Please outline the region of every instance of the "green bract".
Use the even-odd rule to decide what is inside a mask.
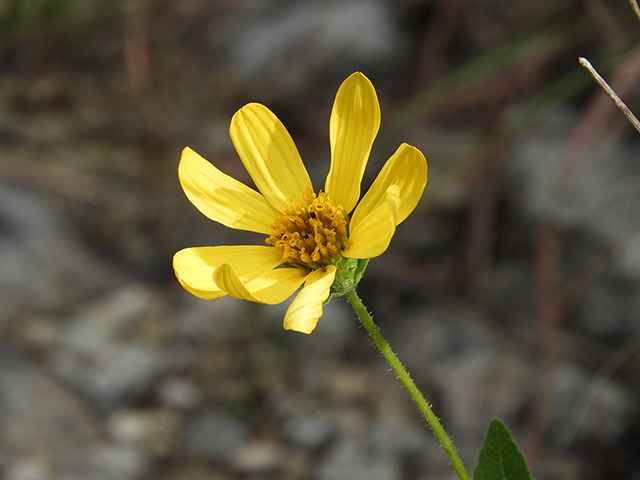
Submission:
[[[330,294],[325,303],[326,304],[331,298],[345,295],[349,291],[353,289],[357,285],[361,279],[368,263],[370,259],[364,259],[348,258],[342,257],[335,265],[337,269],[333,283],[330,288]]]

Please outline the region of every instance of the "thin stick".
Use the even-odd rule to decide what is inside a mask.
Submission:
[[[583,57],[579,57],[580,64],[587,69],[594,79],[607,93],[618,107],[632,124],[636,130],[640,133],[640,122],[606,82],[598,73],[587,59]]]
[[[614,373],[627,363],[640,349],[640,332],[626,340],[624,344],[614,351],[594,375],[589,385],[584,390],[584,392],[572,408],[568,419],[567,419],[557,440],[557,444],[566,450],[574,439],[599,394],[601,393],[605,384],[610,380]]]
[[[639,20],[640,20],[640,9],[636,0],[629,0],[629,2],[631,6]]]

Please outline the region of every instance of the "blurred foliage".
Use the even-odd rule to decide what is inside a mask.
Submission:
[[[42,29],[54,31],[72,28],[86,28],[108,20],[115,20],[121,17],[125,3],[123,0],[89,0],[81,2],[66,0],[4,0],[0,5],[0,27],[4,35],[10,34],[17,35],[25,32]]]

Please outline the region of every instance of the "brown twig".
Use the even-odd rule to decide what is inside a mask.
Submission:
[[[599,74],[587,59],[581,56],[579,59],[580,64],[587,69],[599,86],[605,90],[605,91],[624,114],[637,131],[640,133],[640,122],[615,92]]]
[[[152,68],[149,51],[148,30],[148,12],[150,0],[142,0],[128,11],[126,18],[124,37],[124,60],[132,91],[139,104],[141,114],[149,130],[156,138],[167,139],[171,131],[169,119],[158,97],[152,74]]]
[[[640,8],[636,0],[629,0],[629,2],[634,12],[640,21]]]
[[[552,374],[557,360],[560,344],[559,325],[561,324],[562,314],[558,303],[553,301],[557,291],[559,280],[559,269],[561,253],[559,227],[556,221],[548,218],[541,226],[538,234],[535,263],[536,267],[536,282],[538,286],[538,296],[540,308],[539,317],[538,341],[540,346],[540,373],[532,409],[529,414],[525,437],[523,441],[522,448],[529,465],[534,466],[537,460],[544,437],[547,431],[552,411],[551,399],[552,395]]]
[[[556,181],[550,192],[543,215],[546,219],[541,226],[538,239],[537,257],[540,310],[541,373],[537,397],[530,415],[527,436],[523,448],[530,463],[535,462],[550,421],[551,409],[551,384],[561,342],[560,326],[565,312],[599,276],[614,256],[618,255],[640,228],[639,222],[635,222],[610,245],[593,257],[565,288],[561,288],[559,280],[561,257],[561,243],[559,227],[549,213],[558,202],[593,141],[601,137],[600,133],[613,115],[615,108],[606,98],[601,96],[593,99],[580,121],[574,129],[553,177]],[[618,91],[629,92],[637,85],[639,71],[637,67],[640,62],[640,48],[636,48],[613,74],[613,82]],[[613,90],[607,85],[608,90]]]
[[[463,9],[465,0],[445,0],[436,2],[430,23],[427,27],[421,46],[420,61],[418,67],[418,83],[423,86],[440,75],[445,70],[446,64],[447,53],[452,41],[453,35],[458,24],[458,20]]]
[[[601,95],[595,95],[587,107],[581,120],[575,127],[569,140],[561,161],[554,177],[556,180],[553,191],[549,199],[548,206],[556,203],[589,148],[596,139],[600,138],[605,125],[615,118],[615,107],[607,98]],[[640,47],[636,47],[618,67],[612,74],[612,83],[619,92],[624,95],[631,94],[637,86],[637,82],[640,75]]]
[[[55,162],[41,160],[23,155],[15,155],[5,152],[0,158],[0,176],[32,187],[44,192],[50,193],[72,201],[94,206],[115,208],[120,207],[125,208],[130,203],[130,197],[122,186],[102,178],[67,167]]]
[[[586,387],[565,423],[557,440],[557,444],[564,449],[568,448],[575,437],[580,427],[586,418],[591,407],[605,385],[613,375],[617,371],[635,355],[640,349],[640,334],[637,333],[626,340],[624,344],[612,353],[596,372],[589,385]]]

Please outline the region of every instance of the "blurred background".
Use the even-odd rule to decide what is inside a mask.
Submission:
[[[640,112],[640,21],[625,0],[510,0],[182,0],[0,0],[0,477],[9,480],[267,479],[354,480],[453,479],[447,458],[343,299],[332,300],[312,336],[282,330],[285,305],[266,307],[225,298],[207,303],[184,292],[172,274],[171,257],[181,247],[264,242],[262,236],[229,230],[206,219],[187,201],[176,178],[180,152],[187,144],[228,174],[251,184],[227,134],[232,113],[250,100],[267,104],[288,127],[319,189],[329,168],[328,121],[336,90],[349,73],[362,70],[377,86],[383,121],[364,179],[365,189],[401,141],[420,147],[429,161],[429,184],[417,209],[399,228],[387,253],[371,261],[358,291],[452,436],[470,472],[491,418],[499,417],[509,425],[539,479],[640,479],[640,136],[576,60],[585,55],[634,111]]]

